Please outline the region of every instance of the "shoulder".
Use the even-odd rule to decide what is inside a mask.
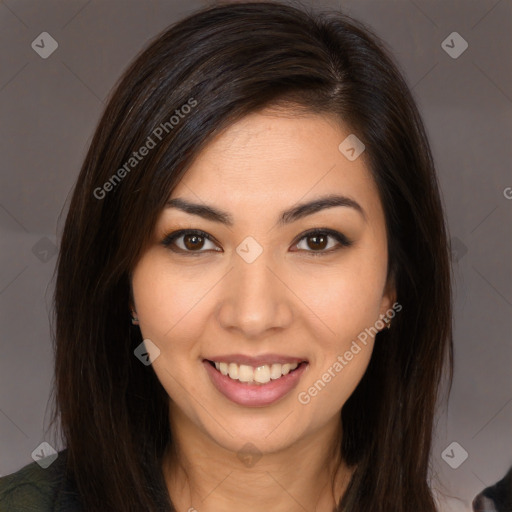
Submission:
[[[58,457],[45,469],[35,462],[26,465],[16,472],[0,478],[0,511],[5,512],[70,512],[81,511],[79,500],[74,488],[66,477],[66,449],[58,453]]]

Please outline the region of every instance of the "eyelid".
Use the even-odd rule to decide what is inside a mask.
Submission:
[[[305,238],[317,235],[325,235],[335,239],[338,243],[338,247],[317,251],[300,249],[293,252],[303,252],[314,256],[330,254],[344,247],[348,247],[352,245],[353,241],[348,239],[344,234],[335,230],[327,228],[314,228],[301,233],[293,242],[292,247],[296,246]],[[185,235],[196,235],[206,239],[216,244],[217,242],[213,236],[199,229],[180,229],[166,235],[161,242],[162,245],[176,253],[190,255],[196,255],[204,253],[211,252],[211,249],[207,250],[188,251],[180,248],[176,249],[170,248],[175,240]],[[222,250],[218,251],[214,250],[216,252],[223,252]]]

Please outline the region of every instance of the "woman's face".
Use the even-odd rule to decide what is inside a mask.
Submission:
[[[249,442],[261,452],[273,452],[339,424],[339,412],[359,382],[369,362],[374,340],[372,327],[383,328],[379,320],[393,304],[395,292],[386,285],[387,251],[385,220],[376,186],[361,156],[351,162],[338,147],[350,133],[324,115],[286,116],[268,110],[247,116],[220,134],[202,151],[169,198],[180,201],[162,211],[155,228],[153,243],[138,262],[132,280],[135,307],[144,339],[149,339],[161,351],[152,363],[155,373],[170,397],[171,423],[183,426],[229,450],[238,451]],[[173,240],[168,235],[181,230],[200,230],[212,239],[196,233],[178,234]],[[315,202],[330,197],[333,201],[315,206]],[[186,212],[185,203],[195,205]]]

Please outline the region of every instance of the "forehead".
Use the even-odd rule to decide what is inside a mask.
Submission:
[[[330,117],[316,114],[294,115],[268,110],[246,116],[227,128],[213,139],[200,153],[170,196],[214,203],[234,212],[264,207],[266,211],[279,211],[295,202],[313,199],[317,196],[338,192],[366,205],[365,210],[379,214],[380,203],[376,186],[362,155],[354,161],[348,160],[339,149],[339,145],[351,134],[349,129]]]

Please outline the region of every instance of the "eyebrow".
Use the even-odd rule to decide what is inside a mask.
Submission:
[[[301,203],[293,207],[282,212],[278,218],[277,225],[281,226],[289,224],[307,216],[315,213],[324,209],[335,207],[348,207],[355,210],[367,221],[366,213],[359,203],[352,199],[341,195],[327,195],[305,203]],[[199,216],[205,219],[221,223],[231,227],[234,224],[233,217],[228,213],[211,206],[204,204],[191,203],[181,198],[172,198],[166,204],[166,208],[176,208],[186,213]]]

